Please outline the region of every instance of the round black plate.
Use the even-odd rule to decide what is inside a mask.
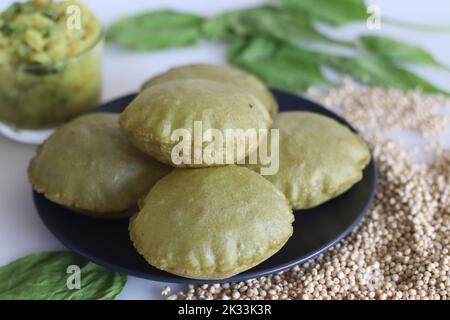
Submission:
[[[374,196],[376,185],[376,167],[373,159],[364,172],[364,178],[343,195],[316,208],[295,212],[294,234],[279,252],[261,264],[247,271],[226,280],[218,281],[194,280],[173,275],[159,270],[149,265],[135,250],[129,238],[128,231],[128,219],[118,220],[100,220],[79,215],[49,201],[41,195],[34,192],[34,199],[37,210],[41,218],[51,232],[68,248],[94,262],[112,270],[147,279],[166,282],[181,283],[211,283],[237,281],[241,281],[281,271],[297,264],[302,263],[323,252],[345,237],[360,221],[367,211]],[[332,118],[350,127],[348,123],[337,115],[322,107],[301,97],[276,90],[273,91],[280,105],[280,111],[298,110],[315,112]],[[121,112],[136,95],[129,95],[98,107],[93,111],[116,112]]]

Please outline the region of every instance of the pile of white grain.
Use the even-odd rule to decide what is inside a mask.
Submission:
[[[371,210],[361,225],[337,246],[309,262],[279,274],[238,283],[195,286],[191,286],[185,291],[170,295],[170,288],[165,288],[161,293],[169,299],[388,299],[450,299],[450,150],[435,142],[426,148],[432,159],[428,162],[418,162],[411,150],[406,150],[394,142],[387,139],[385,134],[394,129],[413,129],[425,138],[442,134],[450,123],[450,116],[442,114],[441,109],[450,106],[449,100],[439,96],[427,96],[418,91],[405,93],[398,90],[361,86],[346,79],[342,87],[329,91],[320,99],[323,104],[341,114],[359,129],[371,144],[378,164],[379,179],[378,192]]]

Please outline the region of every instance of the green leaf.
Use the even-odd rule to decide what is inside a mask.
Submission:
[[[228,54],[229,60],[234,64],[254,74],[273,87],[296,92],[304,92],[312,85],[321,85],[329,83],[322,73],[321,68],[315,53],[305,49],[268,37],[259,36],[248,40],[242,39],[234,44],[231,48]]]
[[[247,36],[266,35],[287,41],[305,40],[312,41],[321,41],[336,44],[350,45],[349,43],[328,38],[316,30],[310,20],[306,15],[292,11],[284,10],[271,6],[264,6],[241,10],[228,12],[205,22],[202,27],[202,32],[204,36],[212,40],[231,40],[237,36]]]
[[[414,73],[404,69],[380,58],[371,56],[345,57],[334,56],[321,53],[320,57],[322,61],[336,70],[349,75],[365,84],[396,88],[404,90],[413,90],[420,87],[424,92],[449,95],[449,93],[435,86],[431,83]]]
[[[107,39],[117,44],[135,50],[153,50],[192,45],[196,43],[200,37],[200,27],[204,20],[200,17],[194,15],[176,12],[168,10],[163,10],[159,11],[154,11],[135,16],[128,17],[120,20],[112,24],[107,33]]]
[[[88,299],[105,300],[114,299],[122,290],[126,283],[127,279],[126,275],[113,272],[97,265],[69,252],[50,252],[30,255],[14,261],[7,265],[0,268],[0,300],[83,300]],[[67,279],[72,275],[67,272],[67,268],[72,265],[77,265],[81,271],[81,285],[80,289],[69,290],[67,287]]]
[[[333,25],[340,25],[351,22],[358,21],[365,21],[367,18],[367,9],[363,0],[285,0],[281,0],[282,5],[287,8],[309,15],[311,18]]]
[[[233,28],[241,22],[239,22],[242,12],[243,11],[230,11],[218,16],[208,20],[204,22],[201,28],[202,35],[208,39],[218,41],[223,40],[225,41],[234,39],[235,35]]]
[[[359,38],[359,41],[366,50],[382,58],[398,64],[406,64],[411,63],[429,65],[440,67],[444,66],[439,62],[429,53],[421,47],[408,44],[395,39],[381,36],[365,35]]]

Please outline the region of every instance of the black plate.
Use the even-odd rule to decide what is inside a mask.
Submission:
[[[159,270],[150,266],[135,250],[128,236],[128,220],[100,220],[79,215],[49,201],[41,195],[34,192],[34,199],[37,210],[41,218],[51,232],[68,248],[96,263],[112,270],[147,279],[166,282],[181,283],[211,283],[235,281],[241,281],[277,272],[304,262],[325,251],[346,236],[360,221],[367,211],[373,199],[376,187],[376,167],[373,159],[364,172],[364,178],[343,195],[316,208],[295,212],[294,234],[279,252],[261,264],[247,271],[226,280],[217,281],[194,280],[173,275]],[[332,118],[352,128],[344,119],[324,108],[299,96],[279,91],[273,90],[280,106],[280,111],[298,110],[315,112]],[[121,112],[136,95],[129,95],[98,107],[93,111]]]

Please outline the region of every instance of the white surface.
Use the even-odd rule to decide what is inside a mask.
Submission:
[[[35,147],[10,141],[0,135],[0,266],[12,260],[31,253],[64,248],[49,232],[38,218],[32,203],[30,186],[27,181],[26,170],[28,163],[34,152]],[[168,50],[151,53],[134,53],[114,48],[107,48],[104,59],[104,85],[103,100],[106,101],[137,90],[142,82],[151,76],[173,66],[196,62],[225,63],[224,54],[226,46],[221,44],[203,42],[197,46],[189,48]],[[268,1],[243,0],[212,1],[208,0],[186,1],[141,0],[125,1],[85,0],[97,13],[103,22],[107,24],[117,17],[146,10],[169,7],[209,16],[216,14],[228,9],[250,6]],[[383,14],[416,22],[439,24],[449,24],[450,1],[444,0],[413,1],[401,0],[393,1],[369,1],[379,5]],[[413,43],[418,43],[431,51],[440,60],[450,66],[450,33],[441,33],[419,32],[383,25],[380,33],[398,37]],[[127,286],[118,298],[125,299],[152,299],[159,298],[159,293],[165,284],[130,277]],[[424,68],[415,68],[429,79],[450,90],[450,73]],[[331,29],[333,35],[346,38],[365,30],[364,26],[354,25],[341,30]],[[0,4],[0,10],[11,2],[2,0]],[[407,138],[408,144],[415,143],[417,138]],[[180,287],[172,286],[174,290]]]
[[[29,144],[39,144],[45,140],[49,136],[54,132],[54,129],[32,130],[21,130],[10,126],[0,122],[0,134],[12,140]]]

